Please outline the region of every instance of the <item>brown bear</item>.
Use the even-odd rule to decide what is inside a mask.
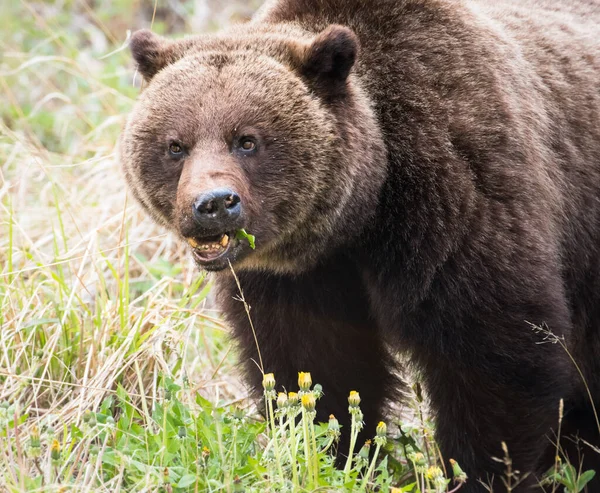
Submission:
[[[236,337],[249,384],[261,391],[261,364],[284,387],[294,389],[298,370],[309,370],[326,391],[319,409],[345,417],[349,389],[360,391],[367,430],[371,433],[387,402],[400,399],[397,356],[405,353],[422,377],[436,418],[436,436],[444,459],[455,458],[471,478],[462,492],[503,491],[502,441],[523,481],[511,491],[523,491],[535,484],[552,459],[561,398],[565,402],[562,435],[577,436],[598,447],[600,442],[596,410],[600,405],[600,3],[594,0],[273,0],[250,22],[218,33],[171,41],[142,30],[131,38],[131,48],[146,85],[122,133],[120,155],[128,183],[140,203],[157,220],[188,241],[198,267],[215,272],[219,300]],[[235,270],[248,303],[260,352],[228,265]],[[585,469],[599,465],[599,453],[580,440]],[[243,227],[257,239],[255,251],[235,233]],[[574,464],[580,459],[565,440],[565,451]]]

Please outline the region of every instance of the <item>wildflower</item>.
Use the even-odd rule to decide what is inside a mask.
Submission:
[[[349,407],[354,408],[358,407],[361,401],[361,400],[360,396],[358,392],[354,390],[350,392],[348,399]]]
[[[316,405],[316,401],[315,397],[313,393],[310,392],[303,395],[302,394],[301,401],[302,405],[306,411],[311,412],[315,410]]]
[[[240,492],[240,493],[244,492],[244,489],[242,481],[239,476],[240,475],[236,475],[234,478],[233,485],[233,490],[235,493]]]
[[[275,381],[274,374],[272,373],[267,373],[269,374],[264,374],[262,383],[264,388],[267,392],[272,391],[275,387]]]
[[[298,375],[298,384],[301,391],[308,391],[310,388],[312,384],[312,380],[310,372],[299,372]]]
[[[28,450],[28,455],[33,458],[38,458],[41,454],[41,444],[40,435],[38,427],[34,425],[30,436],[30,440]]]
[[[367,466],[369,461],[369,457],[371,444],[371,440],[367,440],[355,458],[355,461],[358,468],[361,469]]]
[[[279,394],[278,392],[277,403],[277,407],[278,409],[282,409],[286,407],[288,403],[288,397],[286,393],[284,392],[280,392]]]
[[[442,489],[445,491],[448,482],[446,479],[442,471],[439,467],[435,466],[430,466],[426,473],[427,478],[432,481],[436,491],[442,491]]]
[[[299,401],[299,397],[298,393],[294,392],[289,392],[288,395],[288,406],[293,408],[294,407],[298,405]]]
[[[323,394],[323,390],[322,385],[316,383],[313,389],[313,393],[315,394],[316,399],[320,399],[321,398]]]
[[[383,446],[386,444],[387,440],[387,426],[385,422],[382,421],[378,423],[376,430],[376,434],[375,441],[376,445]]]
[[[413,462],[415,469],[417,473],[425,473],[427,464],[424,454],[420,452],[414,452],[407,454],[407,458]]]
[[[339,422],[332,413],[329,417],[328,427],[327,434],[329,436],[335,440],[338,440],[341,434],[340,431],[340,427]]]
[[[233,410],[233,417],[234,421],[241,422],[245,417],[245,411],[241,408],[237,406],[235,406]]]
[[[52,461],[56,462],[60,460],[61,456],[61,448],[60,443],[57,439],[53,439],[50,449],[51,451],[51,457]]]
[[[210,454],[210,450],[208,447],[204,446],[202,449],[202,453],[201,454],[203,459],[204,459],[208,458]]]
[[[466,473],[462,470],[460,466],[454,459],[450,459],[449,461],[452,467],[452,470],[455,482],[462,483],[466,482],[467,478],[467,477]]]

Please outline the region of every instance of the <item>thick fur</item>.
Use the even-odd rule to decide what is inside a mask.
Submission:
[[[144,32],[134,35],[132,51],[148,84],[122,135],[121,156],[128,181],[139,200],[154,217],[185,237],[194,229],[187,212],[191,197],[213,184],[235,186],[246,208],[245,228],[256,236],[257,251],[241,250],[231,259],[249,304],[264,364],[288,390],[295,387],[297,371],[310,371],[326,392],[319,409],[344,418],[348,390],[357,389],[363,397],[366,426],[372,431],[387,399],[398,399],[394,353],[405,352],[421,373],[436,416],[436,435],[444,458],[455,458],[471,477],[463,492],[485,491],[478,479],[502,492],[501,441],[506,443],[515,468],[530,475],[513,491],[526,491],[549,464],[560,399],[565,401],[565,429],[599,447],[600,440],[589,398],[572,356],[600,408],[600,5],[599,1],[426,0],[350,0],[276,0],[267,3],[253,22],[216,35],[168,41]],[[238,342],[248,381],[259,391],[261,378],[254,338],[231,275],[226,270],[216,275],[220,301]],[[246,125],[260,134],[264,146],[256,157],[241,160],[230,149],[231,136]],[[185,140],[189,151],[184,163],[172,163],[163,150],[171,134]],[[600,468],[599,456],[583,443],[584,467]],[[580,459],[567,440],[564,448],[574,463]],[[600,491],[598,480],[588,491]]]

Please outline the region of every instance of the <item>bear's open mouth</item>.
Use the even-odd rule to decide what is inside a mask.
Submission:
[[[203,263],[213,261],[227,254],[228,251],[232,248],[232,244],[236,241],[233,233],[223,233],[223,234],[199,238],[187,238],[188,243],[192,248],[193,256],[199,261]]]

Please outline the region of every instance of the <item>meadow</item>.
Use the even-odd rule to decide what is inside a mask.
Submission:
[[[416,379],[406,405],[372,431],[371,444],[355,443],[351,452],[336,449],[339,426],[335,417],[325,424],[314,423],[314,410],[323,389],[302,374],[297,391],[279,395],[270,375],[265,376],[266,421],[260,416],[236,370],[236,353],[226,327],[212,303],[210,279],[197,271],[182,244],[150,221],[127,192],[114,149],[124,120],[140,89],[126,44],[130,31],[144,27],[170,35],[212,30],[248,17],[260,2],[208,2],[204,1],[74,0],[35,2],[24,0],[5,2],[0,20],[0,367],[0,491],[214,492],[261,491],[371,491],[434,492],[459,491],[465,478],[457,463],[453,470],[445,470],[433,439],[433,425]],[[590,474],[558,461],[554,473],[555,491],[580,492]],[[360,396],[349,394],[349,411],[353,417],[353,437],[361,427]],[[519,481],[506,455],[507,481],[513,486]],[[333,465],[335,453],[349,456],[340,470]]]

